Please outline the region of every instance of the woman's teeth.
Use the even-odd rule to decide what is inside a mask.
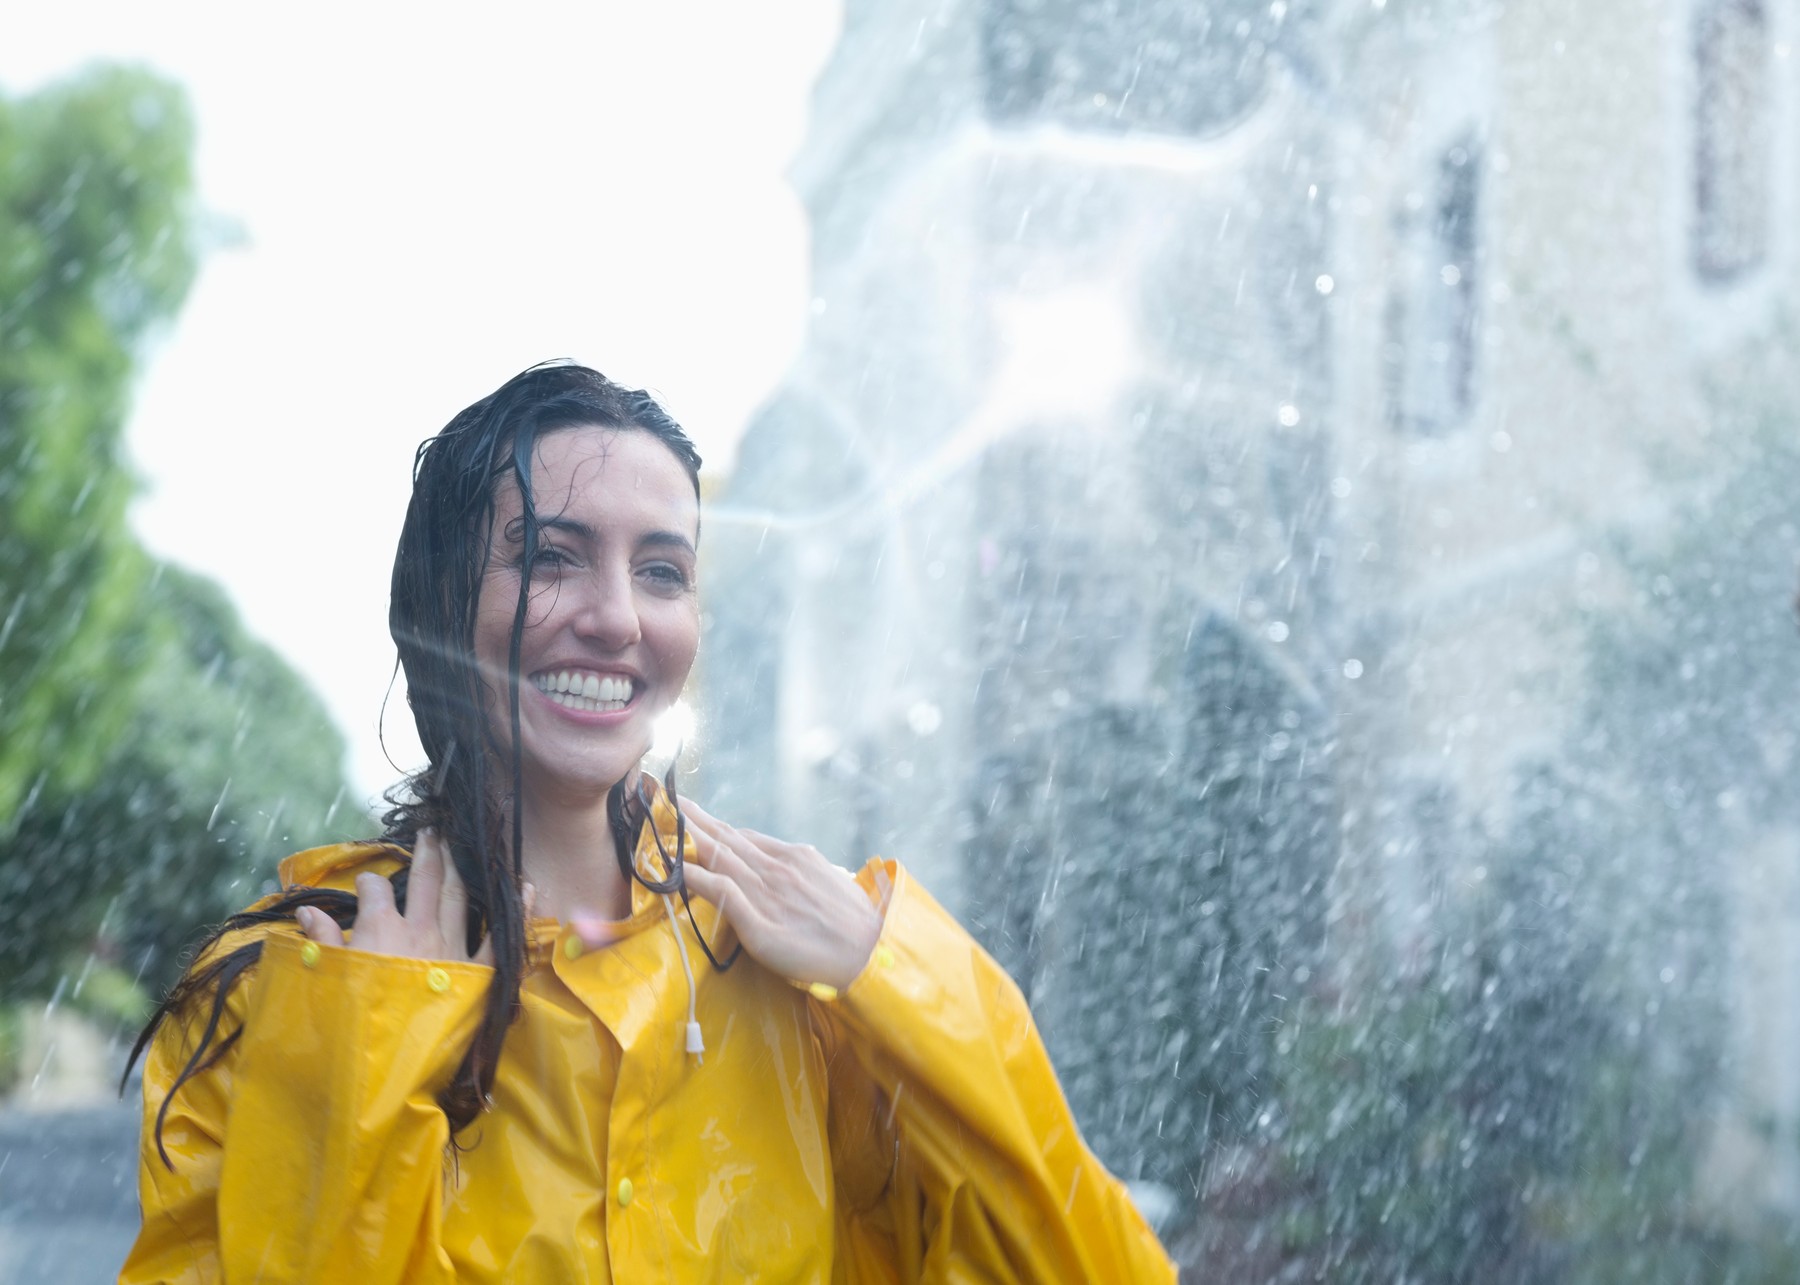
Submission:
[[[555,673],[543,673],[532,675],[531,682],[554,702],[565,707],[586,712],[615,711],[625,708],[633,696],[634,684],[629,678],[564,671]]]

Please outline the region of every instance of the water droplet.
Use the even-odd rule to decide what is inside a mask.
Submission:
[[[817,726],[800,735],[798,746],[801,757],[810,764],[815,765],[822,763],[831,757],[837,749],[838,739],[831,727]]]
[[[931,702],[921,700],[913,704],[907,714],[908,724],[917,735],[924,736],[934,733],[942,725],[942,713],[938,706]]]

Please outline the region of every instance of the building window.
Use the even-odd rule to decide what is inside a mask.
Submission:
[[[1479,231],[1481,158],[1477,143],[1467,138],[1443,151],[1429,181],[1427,193],[1415,195],[1395,218],[1401,257],[1397,286],[1387,310],[1384,357],[1390,419],[1401,429],[1420,435],[1439,435],[1462,423],[1474,408],[1480,276]]]
[[[1767,17],[1763,0],[1701,0],[1694,25],[1695,93],[1693,258],[1696,272],[1705,281],[1723,284],[1734,280],[1761,263],[1767,254],[1770,198],[1770,104],[1771,76]]]

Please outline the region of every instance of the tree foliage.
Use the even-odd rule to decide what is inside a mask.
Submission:
[[[171,979],[183,944],[203,922],[220,918],[258,894],[280,857],[299,844],[366,831],[367,817],[343,804],[342,739],[311,692],[271,650],[245,635],[223,594],[199,577],[165,566],[144,589],[144,655],[126,701],[130,719],[109,748],[96,781],[78,790],[46,788],[22,808],[0,870],[0,975],[25,992],[52,987],[71,953],[103,933],[129,966],[157,984]]]
[[[149,328],[174,314],[194,274],[190,165],[192,125],[180,91],[144,72],[96,71],[18,102],[0,101],[0,671],[0,820],[11,816],[35,783],[78,788],[91,780],[128,713],[112,695],[121,663],[115,643],[134,621],[136,564],[124,518],[131,480],[119,453],[134,354]]]
[[[145,71],[102,67],[18,101],[0,100],[0,1001],[52,990],[73,953],[103,937],[132,951],[132,967],[166,979],[182,937],[248,898],[251,863],[267,871],[290,837],[320,838],[342,790],[343,743],[316,700],[276,655],[247,637],[220,591],[195,576],[156,564],[134,541],[125,519],[133,482],[121,448],[133,370],[146,338],[176,313],[196,268],[191,119],[181,90]]]

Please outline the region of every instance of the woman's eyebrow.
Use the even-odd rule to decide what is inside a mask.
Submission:
[[[589,543],[597,542],[597,533],[590,525],[565,517],[544,517],[539,519],[537,524],[540,530],[550,530],[559,532]]]
[[[694,555],[695,549],[691,539],[677,532],[669,531],[652,531],[641,537],[638,542],[639,548],[661,546],[675,546],[690,555]]]
[[[574,519],[559,516],[541,518],[538,522],[539,529],[555,531],[591,544],[598,543],[599,536],[592,526]],[[695,554],[695,546],[690,538],[676,531],[654,530],[643,534],[637,541],[638,548],[665,546],[673,546],[685,552],[691,556]]]

